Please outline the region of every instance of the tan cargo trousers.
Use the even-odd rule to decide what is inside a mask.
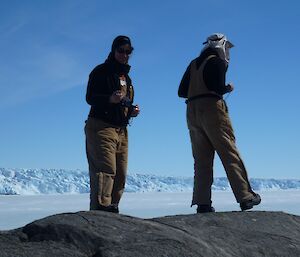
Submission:
[[[187,120],[191,141],[194,160],[194,187],[192,205],[207,204],[211,204],[211,188],[213,181],[213,164],[215,151],[219,155],[227,175],[230,184],[236,199],[238,203],[253,198],[253,192],[250,186],[245,167],[236,146],[234,134],[225,101],[212,97],[205,97],[192,101],[187,104]]]
[[[115,204],[118,205],[124,191],[127,170],[128,150],[128,136],[127,129],[114,127],[98,119],[92,118],[88,118],[85,126],[86,142],[86,150],[89,167],[90,185],[90,210],[96,210],[99,208],[99,204],[103,206],[107,206],[111,204]]]

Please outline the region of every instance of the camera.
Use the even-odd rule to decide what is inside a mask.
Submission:
[[[138,115],[136,114],[132,116],[133,115],[131,115],[134,109],[137,108],[137,105],[133,105],[131,100],[127,97],[124,97],[121,101],[120,103],[122,104],[120,105],[128,108],[128,116],[131,117],[135,117]]]

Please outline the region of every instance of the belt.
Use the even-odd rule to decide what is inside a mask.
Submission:
[[[200,94],[202,95],[198,95],[188,98],[185,102],[186,104],[192,101],[200,98],[204,98],[209,97],[216,98],[220,100],[223,99],[222,96],[214,94]]]

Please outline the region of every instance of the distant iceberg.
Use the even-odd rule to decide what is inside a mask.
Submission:
[[[89,193],[89,177],[87,171],[77,170],[51,169],[12,169],[0,168],[0,195],[13,195],[18,194],[23,195],[46,194],[74,194]],[[137,174],[128,174],[125,192],[190,192],[193,188],[193,177],[157,176],[159,175]],[[258,191],[273,190],[300,190],[300,180],[292,179],[249,179],[254,190]],[[214,179],[212,190],[230,190],[230,187],[227,178],[219,177]]]

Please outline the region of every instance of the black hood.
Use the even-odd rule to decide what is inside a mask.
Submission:
[[[118,36],[114,39],[114,40],[112,44],[111,51],[112,52],[114,53],[117,48],[123,45],[124,45],[128,44],[131,48],[133,51],[133,47],[132,47],[130,38],[126,36],[122,35]]]

